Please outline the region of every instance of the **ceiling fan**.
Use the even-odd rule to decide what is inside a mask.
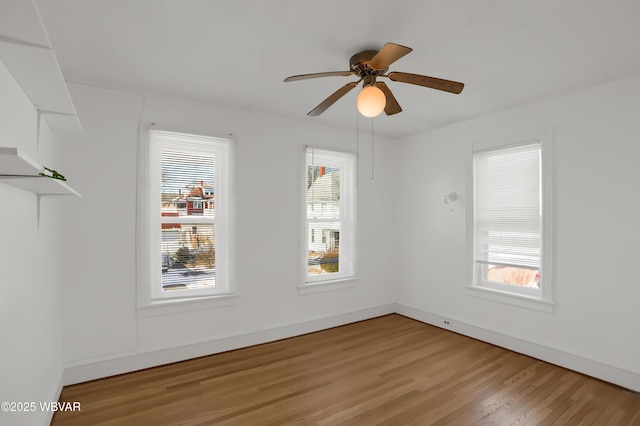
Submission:
[[[412,84],[457,94],[461,93],[464,87],[463,83],[427,76],[402,72],[390,72],[386,74],[390,65],[412,51],[411,48],[393,43],[386,43],[381,50],[367,50],[357,53],[350,58],[350,71],[337,71],[298,75],[288,77],[283,82],[288,82],[330,76],[348,76],[353,75],[361,77],[358,81],[348,83],[337,90],[308,113],[309,116],[318,116],[355,87],[362,81],[363,89],[358,98],[358,110],[366,116],[373,117],[384,111],[388,116],[399,113],[402,109],[387,85],[376,78],[383,77],[395,81]],[[378,96],[378,106],[365,112],[366,108],[365,91],[371,92],[366,96]],[[361,109],[361,96],[362,98],[363,109]]]

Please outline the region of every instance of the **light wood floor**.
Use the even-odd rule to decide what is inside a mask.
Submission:
[[[610,425],[640,425],[640,395],[553,365],[394,314],[303,336],[63,388],[61,401],[81,401],[81,412],[57,412],[52,425],[298,425],[538,425],[559,424]]]

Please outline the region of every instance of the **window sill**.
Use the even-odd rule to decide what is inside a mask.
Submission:
[[[553,303],[539,299],[523,295],[506,292],[482,287],[472,286],[465,286],[466,295],[504,303],[549,313],[553,312]]]
[[[298,293],[302,295],[309,294],[313,294],[321,292],[330,291],[341,290],[356,287],[359,280],[358,276],[339,279],[308,283],[298,286]]]
[[[160,300],[156,300],[144,305],[138,306],[137,313],[139,317],[148,317],[187,312],[204,309],[216,308],[220,307],[234,305],[237,301],[238,293],[226,293],[217,295],[201,297]]]

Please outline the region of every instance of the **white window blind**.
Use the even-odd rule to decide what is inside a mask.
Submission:
[[[356,156],[352,154],[308,148],[306,155],[305,197],[306,225],[305,264],[307,282],[312,283],[354,276],[355,242],[356,176]]]
[[[541,150],[539,142],[516,146],[479,152],[474,154],[475,212],[475,264],[538,270],[541,265],[541,233],[542,229],[541,186]]]
[[[152,282],[151,287],[151,299],[193,297],[228,292],[229,283],[231,200],[230,196],[232,141],[210,137],[161,131],[150,131],[149,165],[150,177],[150,220]]]

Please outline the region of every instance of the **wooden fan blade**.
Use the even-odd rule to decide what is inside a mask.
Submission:
[[[396,114],[402,111],[402,109],[394,96],[387,85],[383,82],[376,82],[376,86],[383,92],[386,98],[386,104],[384,110],[387,115],[391,115]]]
[[[325,72],[309,74],[298,75],[287,77],[283,82],[288,82],[302,80],[317,78],[331,76],[349,76],[353,73],[350,71],[335,71],[333,72]]]
[[[426,76],[401,72],[391,72],[386,76],[393,81],[395,81],[417,85],[457,94],[461,93],[464,87],[463,83]]]
[[[413,50],[411,48],[392,43],[388,43],[370,60],[370,65],[375,69],[381,70],[382,69],[386,69],[393,63]]]
[[[358,82],[350,82],[336,91],[327,98],[306,115],[313,116],[318,116],[343,96],[354,88],[355,88]]]

